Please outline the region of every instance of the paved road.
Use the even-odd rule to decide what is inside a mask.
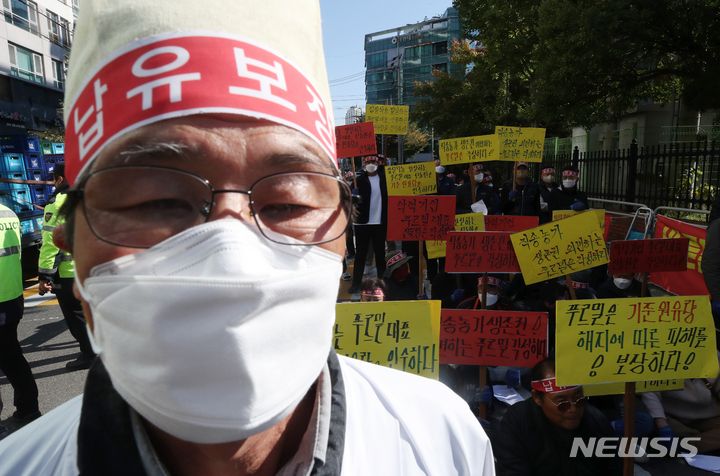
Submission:
[[[83,392],[87,370],[71,372],[65,371],[65,364],[79,356],[79,347],[67,328],[56,300],[38,296],[36,285],[26,289],[25,314],[18,328],[19,339],[25,355],[30,364],[39,388],[40,410],[44,414]],[[704,476],[711,473],[688,467],[683,461],[662,458],[640,466],[636,465],[636,476]],[[18,425],[10,417],[15,409],[12,403],[13,390],[4,375],[0,374],[0,395],[5,406],[0,414],[0,421],[12,431],[18,429]],[[349,300],[351,296],[347,292],[350,282],[341,282],[340,298]],[[35,283],[25,283],[31,285]]]

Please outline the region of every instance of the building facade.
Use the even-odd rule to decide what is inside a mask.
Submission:
[[[79,0],[2,0],[2,10],[5,22],[0,25],[0,134],[38,133],[62,127],[62,104],[65,85],[66,57],[70,51],[74,26],[77,17]]]
[[[345,125],[348,125],[357,123],[362,122],[362,118],[364,117],[364,113],[363,109],[357,106],[351,106],[346,113],[345,118]]]
[[[454,39],[460,39],[461,33],[457,10],[451,7],[442,15],[413,24],[365,35],[366,73],[366,100],[367,104],[409,105],[411,110],[419,98],[413,97],[415,81],[433,80],[432,71],[436,69],[453,73],[463,67],[451,63],[449,50]]]

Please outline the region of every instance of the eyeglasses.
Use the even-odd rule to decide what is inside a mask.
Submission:
[[[587,396],[580,397],[580,398],[573,402],[569,401],[564,401],[560,403],[555,403],[543,393],[542,394],[548,401],[557,407],[560,412],[567,412],[573,405],[579,408],[583,408],[589,399],[589,397]]]
[[[351,215],[351,191],[340,177],[319,172],[298,171],[273,174],[259,179],[247,190],[215,190],[207,180],[193,173],[163,166],[116,166],[90,173],[81,189],[69,191],[70,195],[82,200],[84,214],[91,231],[103,241],[120,246],[143,248],[149,248],[183,231],[208,221],[213,209],[215,195],[223,193],[240,193],[248,196],[250,213],[263,236],[274,243],[289,244],[276,234],[298,240],[303,245],[315,245],[335,240],[345,232]]]

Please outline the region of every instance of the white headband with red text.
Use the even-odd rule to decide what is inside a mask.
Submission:
[[[361,295],[370,296],[384,296],[382,289],[378,288],[374,289],[361,291]]]
[[[66,176],[71,186],[85,168],[96,158],[103,147],[117,137],[148,124],[168,119],[198,114],[235,114],[273,122],[296,130],[310,137],[336,162],[336,147],[331,112],[309,77],[292,62],[277,52],[251,39],[229,34],[203,31],[185,31],[163,34],[139,40],[125,46],[108,57],[85,79],[76,97],[72,99],[66,123]]]
[[[500,287],[501,287],[502,281],[500,279],[492,277],[488,277],[487,280],[489,285]],[[478,285],[480,285],[484,284],[483,278],[482,277],[478,279]]]

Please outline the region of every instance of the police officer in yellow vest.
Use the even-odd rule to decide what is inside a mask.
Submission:
[[[67,191],[69,187],[65,179],[64,164],[60,163],[55,166],[53,173],[56,190],[45,209],[42,236],[43,242],[40,254],[38,270],[40,295],[50,292],[55,293],[66,323],[71,333],[80,345],[81,355],[75,360],[70,362],[65,366],[69,370],[76,370],[89,368],[95,356],[87,334],[86,323],[80,301],[73,295],[74,271],[74,262],[71,254],[59,250],[53,242],[53,229],[65,221],[58,212],[65,200]]]
[[[0,370],[7,378],[14,390],[14,404],[16,408],[12,418],[20,422],[28,422],[40,417],[38,402],[38,389],[28,363],[24,357],[17,336],[17,329],[24,310],[22,280],[22,269],[20,257],[21,246],[20,221],[13,211],[0,204],[0,365]],[[9,433],[7,429],[0,424],[0,440]],[[0,401],[0,410],[2,410],[2,401]]]

